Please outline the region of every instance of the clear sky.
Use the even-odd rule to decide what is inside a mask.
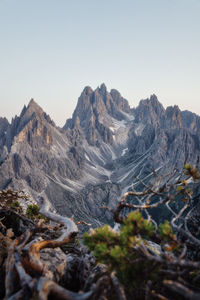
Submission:
[[[181,109],[187,109],[200,114],[200,0],[0,0],[0,116],[5,116],[9,118],[20,112],[24,104],[28,104],[30,98],[34,98],[59,126],[64,125],[66,119],[70,117],[76,105],[78,97],[85,86],[89,85],[94,89],[103,82],[107,85],[108,89],[117,88],[123,96],[128,99],[131,106],[136,106],[139,100],[146,98],[155,93],[164,106],[178,104]]]

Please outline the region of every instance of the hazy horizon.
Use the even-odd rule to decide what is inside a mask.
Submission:
[[[88,85],[94,89],[104,81],[108,89],[116,88],[132,107],[137,106],[139,100],[149,98],[151,94],[156,94],[159,100],[165,106],[178,105],[182,111],[186,109],[200,115],[200,87],[199,83],[200,75],[200,0],[175,0],[171,1],[163,0],[122,0],[104,0],[100,2],[92,0],[81,1],[55,0],[32,1],[22,0],[0,0],[0,36],[1,40],[0,57],[1,66],[0,71],[0,97],[1,109],[0,116],[10,119],[21,112],[21,110],[32,98],[50,115],[57,125],[63,126],[67,118],[71,117],[83,88]]]

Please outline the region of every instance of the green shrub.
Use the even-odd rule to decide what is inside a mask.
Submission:
[[[21,206],[20,205],[19,201],[15,200],[17,201],[13,201],[10,205],[10,207],[14,208],[15,209],[20,213],[24,212],[23,211]]]
[[[148,241],[148,239],[154,239],[157,234],[161,238],[162,235],[164,240],[170,241],[175,238],[169,224],[163,224],[158,231],[156,230],[152,223],[143,218],[142,214],[137,211],[133,211],[128,215],[120,229],[119,233],[117,233],[108,225],[101,227],[84,234],[83,241],[94,254],[98,262],[106,264],[110,272],[115,271],[118,278],[129,291],[134,287],[144,286],[148,280],[153,280],[155,281],[159,279],[159,267],[155,265],[154,269],[151,261],[145,260],[141,263],[142,257],[137,248],[143,243],[148,248],[150,248]],[[151,247],[151,251],[153,251],[153,247]],[[148,272],[150,268],[152,272]]]
[[[33,219],[38,219],[43,218],[39,212],[40,210],[39,206],[35,204],[31,204],[29,205],[28,206],[26,212],[26,216],[29,218],[35,220]]]

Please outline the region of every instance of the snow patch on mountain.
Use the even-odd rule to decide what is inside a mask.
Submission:
[[[128,148],[126,148],[122,150],[122,152],[121,156],[123,156],[128,152]]]
[[[138,136],[140,136],[142,133],[145,127],[146,126],[142,123],[140,123],[135,129],[135,134]]]

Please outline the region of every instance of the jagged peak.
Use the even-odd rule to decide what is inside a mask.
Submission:
[[[27,109],[36,110],[34,111],[38,110],[43,111],[42,109],[38,104],[32,97],[31,100],[30,100],[28,105],[27,108]]]
[[[101,85],[96,88],[94,92],[97,93],[98,93],[104,96],[107,92],[107,88],[105,84],[106,83],[102,83]]]
[[[105,95],[108,91],[107,87],[106,87],[105,83],[103,83],[94,90],[89,86],[86,86],[83,90],[81,94],[82,95],[91,95],[93,93],[99,93],[103,95]],[[115,89],[111,89],[110,91],[110,95],[116,97],[121,97],[121,95],[119,91]]]
[[[89,86],[86,86],[83,90],[83,92],[81,93],[88,95],[88,94],[92,94],[93,93],[93,89]]]
[[[156,95],[154,94],[153,94],[149,96],[151,97],[149,98],[148,98],[140,100],[140,103],[143,104],[154,104],[158,103],[161,104],[158,99]]]
[[[157,96],[154,94],[149,98],[140,101],[138,106],[135,110],[135,114],[136,114],[135,120],[138,122],[145,119],[152,123],[158,122],[165,112],[165,110],[163,106],[158,100]]]
[[[182,125],[182,113],[179,107],[180,106],[175,105],[173,106],[171,106],[167,107],[166,112],[166,114],[167,122],[171,122],[168,124],[174,128],[178,127],[176,126],[181,127]]]
[[[124,118],[124,116],[121,111],[128,113],[130,112],[130,107],[127,100],[123,98],[117,90],[113,89],[109,93],[105,84],[104,82],[94,90],[90,86],[86,86],[83,90],[79,98],[74,112],[72,118],[72,122],[66,122],[64,128],[69,126],[73,126],[69,124],[75,125],[75,120],[78,115],[79,117],[81,126],[84,120],[91,117],[94,109],[96,115],[101,115],[106,112],[116,118],[120,120]]]
[[[120,96],[121,98],[121,95],[119,91],[115,89],[111,89],[110,92],[111,96]]]
[[[144,100],[141,100],[139,104],[139,108],[141,106],[149,106],[149,107],[151,106],[155,111],[164,112],[165,110],[163,106],[159,101],[156,95],[154,94],[153,94],[150,96],[151,97]]]
[[[5,117],[0,117],[0,122],[1,122],[9,124],[9,122],[7,118]]]
[[[31,100],[29,102],[28,106],[38,105],[32,97]]]
[[[46,121],[50,124],[55,127],[55,123],[51,120],[50,116],[46,114],[43,110],[37,103],[34,99],[31,99],[26,107],[26,105],[24,105],[24,106],[19,117],[16,116],[11,122],[13,130],[14,130],[14,134],[18,133],[32,120],[36,119],[41,121],[42,122],[46,122]]]
[[[173,105],[175,106],[170,106],[166,108],[166,112],[167,116],[169,114],[181,114],[181,111],[178,105]]]
[[[106,83],[102,83],[100,86],[100,90],[103,94],[104,93],[107,91],[107,88],[105,84]]]
[[[20,117],[21,118],[25,116],[25,115],[29,115],[29,116],[33,114],[34,113],[39,113],[41,115],[43,112],[42,108],[36,103],[38,102],[34,102],[36,101],[32,98],[29,102],[27,106],[25,104],[21,112]]]
[[[10,125],[9,120],[8,122],[7,118],[3,117],[4,118],[0,117],[0,136],[3,132],[4,134],[6,130],[7,132],[7,129]]]
[[[154,94],[153,93],[150,97],[150,101],[153,102],[159,102],[157,96]]]

